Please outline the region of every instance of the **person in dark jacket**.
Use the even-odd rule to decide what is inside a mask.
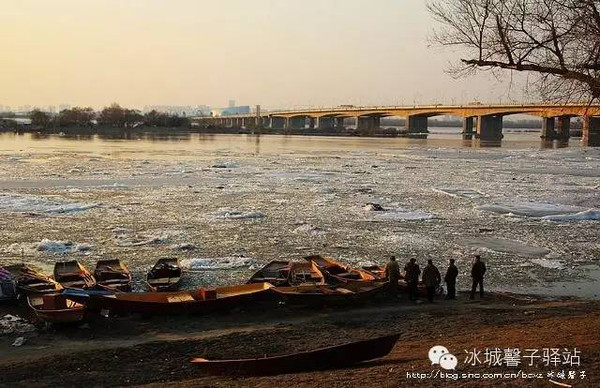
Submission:
[[[483,298],[484,294],[483,281],[486,270],[486,267],[480,256],[476,255],[471,269],[472,285],[470,299],[474,299],[477,287],[479,286],[480,297]]]
[[[388,288],[390,296],[396,298],[398,294],[398,284],[400,277],[400,270],[399,265],[396,260],[395,256],[391,256],[389,261],[386,265],[385,270],[385,276],[389,283]]]
[[[423,270],[422,279],[426,287],[427,291],[427,296],[429,303],[433,302],[434,297],[436,288],[440,285],[441,281],[441,275],[437,267],[433,263],[430,258],[427,265]]]
[[[409,300],[418,300],[418,281],[421,271],[419,267],[416,263],[416,259],[412,258],[406,265],[404,269],[405,273],[405,279],[407,283],[409,292]]]
[[[450,258],[448,268],[444,278],[444,280],[447,285],[447,294],[446,299],[456,299],[456,281],[458,274],[458,269],[455,264],[455,260]]]

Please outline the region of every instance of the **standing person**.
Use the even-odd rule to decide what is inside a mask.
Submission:
[[[477,286],[479,285],[480,298],[483,298],[484,294],[483,282],[485,271],[486,273],[486,267],[480,256],[476,254],[475,260],[472,266],[471,272],[472,282],[472,287],[471,292],[470,299],[474,299],[476,291]]]
[[[423,274],[422,279],[426,286],[427,292],[427,298],[430,303],[433,302],[435,291],[441,282],[441,275],[437,267],[433,263],[429,258],[427,266],[423,270]]]
[[[458,274],[458,269],[455,264],[455,260],[450,258],[448,268],[446,273],[444,279],[447,285],[447,295],[446,299],[456,299],[456,281]]]
[[[405,279],[407,283],[409,292],[409,300],[418,300],[418,281],[421,271],[419,267],[416,263],[416,259],[412,258],[406,265],[404,269],[405,273]]]
[[[395,256],[391,256],[388,263],[386,264],[385,271],[385,276],[389,283],[388,288],[390,296],[394,298],[398,297],[398,284],[400,277],[400,270],[399,265],[396,260]]]

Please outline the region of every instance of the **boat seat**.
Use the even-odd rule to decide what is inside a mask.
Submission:
[[[167,284],[170,282],[170,278],[157,278],[155,279],[150,279],[149,282],[153,284]]]
[[[343,288],[336,288],[336,292],[337,291],[343,294],[354,294],[354,292],[350,290]]]
[[[181,294],[179,295],[175,295],[169,296],[167,297],[167,301],[170,303],[184,302],[189,301],[194,301],[195,299],[189,294]]]
[[[117,284],[122,283],[127,280],[125,279],[107,279],[109,280],[104,280],[100,283],[107,284]]]

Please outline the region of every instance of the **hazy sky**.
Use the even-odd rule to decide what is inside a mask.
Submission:
[[[330,106],[341,104],[405,104],[438,102],[495,101],[521,98],[522,89],[497,80],[488,74],[456,81],[443,71],[457,54],[429,47],[427,40],[435,23],[427,12],[423,0],[53,0],[2,0],[0,7],[0,42],[1,46],[0,105],[56,105],[63,103],[99,108],[115,101],[125,106],[136,107],[165,104],[225,106],[230,98],[241,104],[260,104],[265,107]]]

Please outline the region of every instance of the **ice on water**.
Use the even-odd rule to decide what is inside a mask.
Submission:
[[[31,195],[7,193],[0,193],[0,212],[23,213],[37,213],[50,215],[76,213],[81,212],[98,207],[98,203],[84,204],[71,203],[60,199],[51,199],[46,197]]]

